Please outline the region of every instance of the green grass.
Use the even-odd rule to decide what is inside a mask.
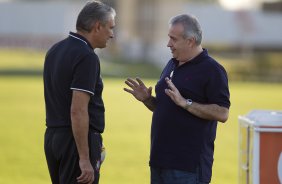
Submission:
[[[45,53],[33,50],[21,49],[0,49],[0,60],[1,58],[0,66],[0,70],[42,70],[42,69]]]
[[[26,184],[46,184],[51,183],[49,177],[45,160],[43,148],[43,138],[45,127],[44,117],[45,119],[42,78],[37,77],[0,77],[1,90],[0,95],[0,145],[1,149],[0,154],[0,183],[11,184],[17,183]],[[142,104],[136,101],[128,94],[121,89],[125,86],[122,79],[109,79],[104,79],[105,84],[104,95],[104,99],[106,107],[106,129],[103,135],[105,144],[107,149],[107,157],[102,167],[101,184],[144,184],[149,183],[149,170],[148,163],[150,142],[149,144],[151,114]],[[212,183],[217,184],[238,184],[238,115],[243,115],[254,109],[265,109],[282,110],[282,85],[276,84],[242,83],[230,83],[232,105],[230,111],[230,117],[227,123],[219,125],[215,148],[215,158]],[[146,83],[154,85],[156,80],[146,80]]]
[[[45,53],[34,50],[20,49],[16,50],[10,49],[0,49],[0,75],[41,75],[44,63]],[[134,63],[130,63],[128,60],[124,60],[120,58],[116,58],[112,61],[101,59],[101,64],[102,72],[103,76],[114,77],[127,77],[132,75],[136,75],[141,77],[152,78],[158,78],[160,75],[160,68],[147,62],[146,63],[139,61],[135,61]]]
[[[230,80],[243,81],[253,81],[278,82],[282,82],[282,64],[281,60],[282,54],[281,52],[256,52],[258,53],[240,54],[230,54],[220,55],[219,53],[211,55],[224,66],[227,71]],[[0,49],[0,75],[41,75],[43,67],[45,52],[28,49]],[[147,61],[139,60],[130,61],[127,59],[117,57],[113,57],[110,59],[101,59],[102,76],[111,77],[126,77],[134,75],[144,78],[159,78],[162,69],[154,65]],[[222,51],[221,54],[226,53]]]

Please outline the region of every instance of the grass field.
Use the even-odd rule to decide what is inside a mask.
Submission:
[[[44,116],[43,86],[41,77],[5,77],[1,76],[0,81],[1,87],[0,98],[0,183],[11,184],[19,183],[22,184],[46,184],[51,183],[49,178],[43,150],[43,136],[45,128]],[[128,94],[121,89],[125,86],[122,79],[104,79],[105,86],[104,93],[104,99],[106,107],[106,130],[104,134],[104,141],[107,148],[107,157],[102,167],[101,184],[149,184],[149,166],[148,168],[150,126],[151,114],[143,105],[137,102]],[[226,124],[219,124],[216,145],[214,169],[212,184],[237,184],[238,178],[238,115],[243,115],[254,109],[265,109],[282,110],[282,84],[236,83],[230,83],[232,105],[230,111],[230,117]],[[152,85],[157,81],[153,80],[148,80],[145,82]]]

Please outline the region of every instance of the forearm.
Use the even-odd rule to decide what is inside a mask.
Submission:
[[[88,140],[89,124],[89,120],[88,113],[86,112],[72,112],[72,117],[71,115],[72,123],[72,129],[78,152],[80,160],[89,160],[89,147]]]
[[[201,104],[194,102],[193,101],[192,105],[185,109],[188,111],[192,114],[203,119],[221,121],[219,122],[223,122],[223,123],[227,121],[229,113],[229,111],[227,108],[219,106],[220,105],[214,104]]]
[[[152,96],[147,99],[143,101],[143,103],[147,108],[153,112],[155,110],[156,106],[156,98]]]
[[[191,113],[192,114],[200,118],[208,120],[214,120],[218,121],[223,122],[227,121],[229,113],[229,109],[225,107],[220,106],[216,104],[202,104],[195,102],[189,102],[189,100],[187,104],[187,100],[180,94],[178,90],[169,78],[165,79],[170,89],[166,89],[165,92],[171,99],[177,105],[185,109]]]

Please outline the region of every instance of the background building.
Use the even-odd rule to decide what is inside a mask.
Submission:
[[[164,65],[171,56],[167,46],[167,41],[168,21],[173,16],[182,13],[191,13],[198,17],[203,29],[203,45],[211,50],[243,49],[278,50],[282,50],[282,39],[281,35],[282,25],[282,18],[281,3],[271,4],[265,4],[259,8],[248,10],[226,10],[217,3],[189,2],[182,0],[128,0],[110,1],[106,1],[117,9],[117,18],[116,37],[110,47],[101,53],[107,56],[127,58],[128,60],[137,61],[152,62],[158,65]],[[69,31],[75,31],[75,23],[78,12],[83,6],[86,1],[8,1],[6,2],[0,2],[0,47],[26,47],[46,50],[54,43],[67,35]]]

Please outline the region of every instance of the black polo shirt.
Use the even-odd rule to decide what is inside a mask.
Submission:
[[[73,90],[83,91],[91,96],[88,107],[90,128],[94,129],[101,133],[104,131],[105,122],[104,121],[104,104],[102,99],[103,83],[100,74],[100,62],[98,57],[95,53],[89,42],[85,38],[78,34],[70,32],[69,37],[55,44],[46,54],[44,66],[44,89],[46,112],[46,123],[47,127],[71,127],[71,119],[70,110]]]
[[[190,61],[178,67],[178,61],[172,58],[164,69],[158,82],[155,87],[157,107],[153,113],[151,132],[151,145],[150,166],[171,169],[183,170],[195,172],[197,167],[200,166],[201,178],[202,181],[209,182],[211,178],[211,172],[213,160],[214,147],[214,143],[216,135],[217,122],[198,118],[174,103],[164,92],[168,87],[165,81],[165,77],[171,77],[172,81],[185,99],[189,98],[196,102],[204,104],[217,104],[221,106],[229,108],[230,104],[227,74],[222,66],[209,56],[206,49],[202,53]]]

